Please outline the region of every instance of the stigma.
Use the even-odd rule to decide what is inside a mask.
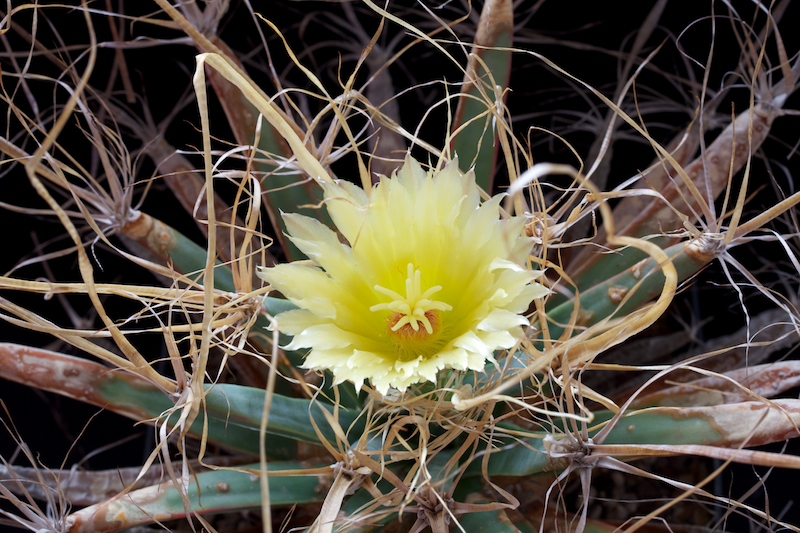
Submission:
[[[387,320],[389,331],[396,336],[412,339],[422,339],[439,330],[441,323],[440,312],[452,310],[451,306],[441,301],[431,300],[431,296],[442,289],[441,285],[433,286],[422,292],[421,277],[421,271],[415,268],[411,262],[407,266],[407,274],[405,282],[406,297],[379,285],[374,285],[374,290],[392,299],[391,302],[378,304],[370,307],[370,311],[374,312],[387,310],[391,312]]]

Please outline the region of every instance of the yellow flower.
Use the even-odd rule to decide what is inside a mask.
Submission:
[[[303,368],[331,370],[337,382],[348,380],[358,386],[368,379],[382,395],[391,387],[404,391],[410,384],[434,380],[441,369],[483,370],[487,361],[494,361],[494,350],[513,348],[529,321],[523,316],[533,299],[545,295],[548,290],[532,281],[542,273],[524,268],[533,241],[521,235],[523,218],[499,219],[500,194],[482,205],[472,172],[460,175],[455,161],[435,175],[425,172],[416,161],[408,157],[402,169],[391,179],[384,178],[373,188],[369,200],[363,190],[344,181],[337,186],[324,184],[327,211],[350,246],[341,243],[333,231],[314,219],[296,214],[283,215],[291,241],[319,266],[285,264],[260,270],[259,275],[300,308],[276,316],[280,330],[295,337],[286,349],[311,348]]]

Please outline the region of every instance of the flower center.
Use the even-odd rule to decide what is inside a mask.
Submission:
[[[423,339],[438,331],[441,325],[440,312],[452,310],[451,306],[443,302],[433,300],[429,297],[442,289],[439,285],[429,288],[423,293],[421,289],[421,271],[414,268],[411,262],[407,265],[406,291],[406,297],[378,285],[374,285],[374,290],[391,298],[392,302],[376,304],[369,309],[373,312],[386,310],[391,311],[388,320],[388,327],[391,333],[400,339],[417,340]]]

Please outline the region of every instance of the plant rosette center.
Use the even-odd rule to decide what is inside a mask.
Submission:
[[[369,198],[363,190],[345,181],[335,185],[324,184],[326,209],[348,244],[342,244],[334,231],[314,219],[296,214],[284,214],[289,239],[317,265],[292,263],[261,269],[259,275],[300,309],[280,313],[276,318],[279,330],[294,337],[287,350],[309,349],[303,368],[331,371],[338,383],[347,380],[358,386],[367,380],[384,395],[391,386],[403,392],[411,384],[436,380],[438,371],[445,369],[482,371],[497,349],[511,349],[523,335],[523,327],[530,324],[524,316],[532,300],[550,292],[534,280],[543,272],[525,267],[533,241],[523,234],[524,218],[499,219],[500,195],[482,203],[472,173],[460,174],[456,160],[437,173],[424,171],[416,161],[408,157],[402,169],[373,187]]]

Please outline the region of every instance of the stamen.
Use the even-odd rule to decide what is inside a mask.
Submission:
[[[369,308],[373,312],[388,310],[392,312],[389,317],[389,328],[392,333],[397,333],[404,337],[423,338],[434,333],[440,324],[439,312],[452,310],[452,306],[440,301],[432,300],[430,296],[442,290],[442,285],[432,286],[422,293],[421,271],[415,268],[411,262],[407,266],[407,276],[405,282],[406,293],[405,297],[391,290],[378,285],[373,286],[375,291],[391,298],[392,302],[376,304]],[[420,323],[424,329],[424,334],[420,327]]]

